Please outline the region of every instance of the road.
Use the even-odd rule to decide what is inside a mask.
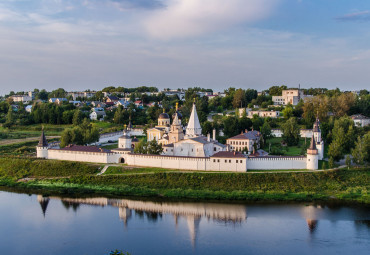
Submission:
[[[23,142],[39,141],[40,137],[27,137],[29,138],[13,139],[0,139],[0,145],[8,145],[15,144]],[[49,139],[60,138],[60,136],[48,136],[45,138]]]

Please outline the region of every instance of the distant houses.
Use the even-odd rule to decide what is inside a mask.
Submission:
[[[12,99],[14,103],[18,103],[21,102],[25,104],[26,104],[32,101],[32,97],[28,95],[15,95],[11,96],[11,98]]]
[[[105,116],[106,118],[106,113],[104,109],[105,108],[93,108],[91,113],[90,114],[90,120],[100,120],[98,121],[104,120]]]
[[[63,104],[63,102],[67,102],[69,101],[65,98],[50,98],[49,101],[50,103]]]
[[[361,114],[355,114],[357,115],[352,115],[351,118],[354,122],[356,126],[364,127],[370,125],[370,118],[365,116]]]
[[[309,96],[304,95],[303,91],[298,89],[290,89],[288,90],[283,90],[282,92],[282,96],[272,96],[272,100],[275,106],[276,105],[286,105],[290,104],[293,105],[297,105],[300,100],[305,98]]]

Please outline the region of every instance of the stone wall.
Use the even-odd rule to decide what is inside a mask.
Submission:
[[[290,156],[272,157],[266,156],[268,157],[252,157],[248,158],[247,166],[248,170],[253,169],[258,170],[289,169],[307,169],[307,158],[303,156]]]
[[[122,156],[125,158],[125,162],[129,165],[135,166],[164,168],[186,170],[211,171],[217,171],[246,172],[247,169],[246,158],[242,159],[228,158],[189,157],[174,156],[152,155],[130,154]],[[238,160],[238,163],[235,162]]]
[[[66,160],[69,161],[89,162],[98,163],[118,163],[120,156],[121,158],[120,154],[112,153],[99,153],[87,152],[71,151],[59,150],[52,149],[48,150],[48,159]]]

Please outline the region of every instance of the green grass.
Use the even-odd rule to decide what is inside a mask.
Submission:
[[[276,137],[272,138],[267,141],[266,142],[263,148],[265,151],[269,152],[269,143],[271,143],[271,152],[273,152],[275,150],[281,151],[282,155],[291,156],[297,156],[301,155],[302,149],[305,145],[305,140],[304,138],[300,138],[299,142],[297,146],[281,146],[281,141],[283,141],[283,138],[279,137]],[[306,144],[308,144],[310,143],[310,139],[306,139]],[[275,155],[271,153],[269,153],[272,155]]]
[[[110,150],[111,149],[117,149],[118,147],[118,143],[113,143],[108,145],[102,146],[102,148]]]

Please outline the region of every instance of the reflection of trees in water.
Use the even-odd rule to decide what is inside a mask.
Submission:
[[[225,226],[230,227],[230,226],[235,228],[236,227],[240,227],[242,226],[242,222],[246,222],[246,218],[244,221],[240,220],[228,219],[217,219],[209,217],[207,217],[207,221],[212,220],[212,222],[219,224],[223,224]]]
[[[73,211],[76,212],[80,206],[80,203],[71,202],[67,201],[61,200],[62,204],[64,207],[64,209],[65,207],[68,211],[71,207]]]
[[[136,215],[141,219],[145,218],[144,217],[144,211],[140,210],[135,210],[135,215]]]
[[[370,232],[370,220],[357,220],[355,221],[354,221],[356,229],[357,228],[364,228],[364,227],[368,229]]]
[[[157,212],[145,212],[146,218],[147,216],[148,221],[155,222],[158,220],[158,217],[162,218],[162,214]]]

